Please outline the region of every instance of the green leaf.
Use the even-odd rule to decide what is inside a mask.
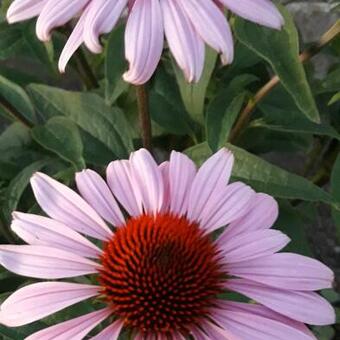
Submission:
[[[51,160],[44,159],[46,160],[41,160],[33,163],[23,169],[10,183],[6,191],[6,197],[4,209],[4,215],[7,222],[9,224],[11,219],[11,215],[12,211],[16,210],[18,204],[21,197],[29,182],[31,177],[35,172],[40,170],[51,162]]]
[[[32,142],[30,134],[30,129],[20,123],[16,122],[9,126],[0,136],[0,179],[10,180],[20,172],[22,168],[35,161],[42,158],[38,152],[30,149]]]
[[[206,48],[205,64],[203,73],[200,80],[197,84],[192,84],[188,83],[184,77],[182,70],[173,62],[176,76],[180,91],[186,110],[190,114],[191,118],[200,123],[204,123],[204,104],[206,92],[215,66],[217,57],[217,53],[210,48]]]
[[[332,203],[332,199],[330,195],[320,188],[304,178],[289,172],[274,165],[242,149],[230,144],[224,145],[233,152],[235,158],[235,162],[232,174],[234,180],[239,180],[248,184],[257,191],[267,193],[278,198],[297,199],[308,201],[320,201],[328,204]],[[203,143],[186,150],[185,153],[197,163],[200,164],[212,154],[212,152],[207,143]]]
[[[18,122],[16,122],[12,124],[0,135],[0,154],[1,156],[3,152],[9,148],[22,148],[29,144],[31,140],[30,134],[30,130],[25,126]]]
[[[222,91],[210,104],[207,110],[207,121],[206,125],[207,133],[207,140],[212,150],[216,151],[227,142],[232,127],[241,109],[244,102],[246,96],[245,92],[241,93],[233,98],[228,98],[228,94],[226,91]]]
[[[106,103],[110,105],[115,102],[118,97],[128,88],[129,84],[122,79],[122,75],[128,66],[125,58],[124,51],[124,25],[120,25],[120,26],[112,31],[109,37],[106,48],[105,65],[105,95]]]
[[[28,23],[23,31],[23,37],[24,41],[31,52],[33,56],[37,57],[39,61],[43,64],[48,66],[50,70],[56,73],[56,67],[54,61],[54,53],[53,42],[52,40],[48,42],[43,43],[37,38],[36,33],[35,24],[33,21],[32,23]]]
[[[34,84],[29,86],[28,90],[31,95],[32,99],[40,113],[47,119],[54,116],[60,115],[64,115],[74,122],[84,131],[99,143],[106,149],[112,152],[112,158],[125,158],[133,150],[133,146],[130,127],[124,116],[123,112],[117,108],[107,106],[102,98],[95,94],[78,92],[67,91],[43,85]],[[87,142],[83,139],[84,146],[86,149]]]
[[[322,82],[322,87],[324,91],[335,91],[339,90],[340,86],[340,67],[337,67],[337,68],[331,71]]]
[[[184,106],[175,80],[166,72],[164,67],[159,67],[154,78],[154,84],[150,92],[149,98],[150,112],[152,119],[168,132],[175,134],[182,135],[187,134],[194,137],[194,132],[192,128],[193,123],[187,113]]]
[[[340,102],[340,91],[338,92],[337,93],[333,95],[328,104],[328,105],[332,105],[338,102],[339,100]]]
[[[250,22],[237,17],[235,21],[235,33],[239,41],[251,49],[267,61],[272,67],[275,72],[279,77],[283,85],[292,97],[299,108],[310,120],[318,123],[320,119],[319,115],[311,90],[309,86],[303,66],[299,58],[299,46],[298,33],[296,29],[292,18],[287,9],[280,5],[279,7],[285,20],[285,25],[281,31],[276,31]]]
[[[298,133],[320,135],[325,135],[340,140],[340,135],[332,126],[325,122],[318,124],[312,122],[302,115],[301,112],[292,99],[286,92],[282,86],[278,86],[261,102],[259,104],[259,109],[263,112],[264,117],[253,121],[250,125],[251,128],[265,128],[271,130],[295,134]]]
[[[338,155],[338,156],[332,170],[331,177],[331,191],[334,199],[337,203],[337,206],[333,206],[332,210],[332,214],[334,221],[336,225],[338,237],[340,241],[340,155]]]
[[[16,54],[23,52],[25,45],[22,38],[22,29],[16,25],[14,26],[10,26],[6,23],[0,23],[0,60],[5,59]]]
[[[241,109],[246,96],[245,88],[250,84],[257,80],[256,76],[249,74],[244,74],[234,78],[227,88],[222,88],[217,94],[214,99],[212,99],[207,108],[206,113],[206,128],[207,140],[212,150],[215,151],[224,145],[227,141],[232,127]]]
[[[33,123],[37,120],[35,115],[34,108],[28,96],[24,90],[20,86],[0,75],[0,95],[4,98],[21,114],[29,121]],[[1,107],[1,100],[0,105]]]
[[[269,129],[275,131],[290,133],[302,133],[329,136],[338,140],[340,140],[340,135],[334,128],[329,125],[325,124],[316,124],[309,121],[304,121],[297,119],[296,123],[281,124],[277,123],[267,123],[264,119],[260,118],[253,121],[249,126],[251,128],[262,128]],[[283,112],[282,108],[275,108],[274,110]],[[273,109],[271,112],[273,113]]]
[[[32,136],[34,140],[44,147],[44,148],[57,154],[61,158],[71,163],[78,170],[85,168],[85,162],[83,158],[83,146],[80,134],[77,125],[69,119],[60,116],[52,118],[43,126],[37,126],[32,129]]]
[[[287,201],[279,201],[280,208],[279,209],[279,217],[275,223],[275,227],[290,237],[291,241],[284,249],[285,252],[292,252],[300,254],[307,256],[312,256],[312,253],[309,244],[306,231],[306,222],[303,218],[301,203],[297,208],[293,208]]]

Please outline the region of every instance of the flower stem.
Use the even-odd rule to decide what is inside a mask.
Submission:
[[[145,85],[137,85],[136,88],[136,92],[139,118],[141,130],[141,135],[143,147],[152,152],[152,133],[151,120],[149,110],[149,103],[147,90]]]
[[[268,95],[275,87],[280,81],[279,76],[274,76],[256,93],[254,97],[250,99],[245,107],[241,113],[230,135],[230,142],[235,142],[243,130],[248,124],[250,120],[252,112],[254,111],[258,103]],[[309,60],[318,53],[319,53],[321,49],[329,43],[340,34],[340,20],[338,20],[320,39],[316,44],[307,49],[301,53],[299,57],[301,62],[303,63]]]
[[[0,106],[12,117],[17,121],[21,122],[24,125],[29,128],[33,127],[33,124],[20,113],[7,99],[0,94]]]

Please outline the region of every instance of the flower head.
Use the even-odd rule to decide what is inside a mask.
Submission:
[[[36,321],[81,301],[94,298],[105,306],[90,313],[41,330],[29,336],[27,340],[62,339],[82,339],[101,322],[107,319],[107,326],[92,339],[117,339],[122,329],[129,330],[135,339],[185,339],[190,335],[196,339],[269,340],[276,339],[311,340],[315,338],[304,324],[323,325],[334,323],[334,312],[330,304],[313,291],[331,287],[333,274],[331,270],[316,260],[296,254],[278,253],[289,242],[289,238],[277,230],[270,229],[278,215],[277,202],[268,195],[254,192],[250,187],[240,182],[229,183],[234,158],[228,150],[222,149],[211,157],[197,170],[193,162],[182,153],[172,152],[170,161],[158,165],[146,150],[142,149],[131,155],[130,159],[114,161],[107,167],[107,182],[92,170],[85,170],[75,175],[79,194],[44,174],[36,173],[31,180],[33,191],[40,206],[49,217],[14,212],[12,228],[28,245],[0,245],[0,263],[9,270],[20,275],[47,280],[68,279],[68,282],[50,281],[30,284],[14,292],[0,307],[0,322],[9,327],[21,326]],[[225,293],[236,292],[257,302],[252,304],[231,301]],[[71,283],[71,278],[85,275],[91,277],[93,284]],[[97,245],[84,236],[97,240]]]
[[[231,63],[233,59],[233,46],[232,35],[229,25],[223,12],[223,6],[240,16],[265,26],[278,29],[283,25],[283,17],[270,0],[129,0],[15,0],[9,8],[7,15],[8,22],[12,23],[38,16],[36,30],[38,38],[45,41],[50,39],[52,29],[63,25],[80,14],[78,21],[60,57],[59,64],[60,71],[64,72],[66,65],[74,52],[83,42],[94,53],[99,53],[103,50],[99,40],[101,34],[110,32],[116,25],[123,13],[128,9],[128,14],[125,35],[125,54],[129,64],[129,69],[123,76],[126,81],[136,84],[145,83],[154,73],[162,53],[165,34],[169,47],[178,64],[183,71],[187,80],[191,82],[199,80],[203,70],[205,50],[204,42],[221,54],[221,59],[224,64]]]

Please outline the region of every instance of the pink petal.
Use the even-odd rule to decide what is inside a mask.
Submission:
[[[223,148],[208,159],[199,169],[193,181],[189,195],[188,214],[189,219],[192,220],[197,221],[201,215],[201,211],[209,201],[212,194],[217,190],[219,190],[225,186],[228,182],[231,174],[234,158],[231,152],[224,148]]]
[[[224,310],[220,309],[215,309],[213,313],[213,318],[220,326],[229,330],[234,334],[235,334],[241,339],[264,340],[271,340],[275,339],[280,340],[292,339],[297,340],[313,340],[313,338],[305,332],[295,328],[288,324],[279,322],[275,320],[241,310],[233,309]]]
[[[142,199],[144,211],[151,214],[155,214],[161,210],[163,204],[164,192],[164,187],[162,175],[155,161],[149,152],[145,149],[141,149],[131,154],[130,158],[131,170],[131,175],[135,188],[134,188],[138,193]]]
[[[33,245],[51,246],[55,248],[62,249],[81,256],[88,257],[97,257],[101,254],[101,250],[96,246],[84,237],[60,222],[49,218],[37,215],[14,212],[13,215],[13,219],[11,227],[14,232],[28,244]]]
[[[221,243],[222,239],[231,238],[241,233],[264,229],[268,229],[272,227],[278,216],[278,205],[274,198],[268,195],[262,193],[258,193],[253,196],[252,203],[248,211],[244,216],[230,224],[221,237]]]
[[[124,321],[120,319],[118,319],[107,327],[105,329],[95,336],[90,339],[95,340],[109,340],[107,339],[113,340],[117,340],[121,332],[122,328],[124,324]]]
[[[94,328],[101,322],[112,314],[112,309],[109,307],[103,309],[75,318],[44,329],[33,334],[24,340],[65,340],[67,339],[71,340],[81,340]]]
[[[245,279],[231,279],[225,285],[225,289],[237,292],[246,296],[262,304],[276,312],[303,323],[315,325],[324,325],[333,324],[335,321],[335,313],[331,305],[324,299],[314,292],[305,292],[285,290],[268,286]]]
[[[107,182],[110,188],[114,195],[127,212],[132,216],[140,216],[143,212],[142,205],[140,197],[136,197],[135,189],[132,182],[131,177],[131,167],[129,161],[125,160],[118,160],[110,163],[108,167],[106,172],[107,176]]]
[[[202,39],[215,50],[221,53],[221,59],[224,64],[231,63],[233,60],[234,54],[232,33],[226,18],[223,13],[213,1],[199,0],[187,0],[185,1],[178,2],[186,13],[195,29]]]
[[[25,20],[30,19],[40,14],[44,5],[46,2],[46,0],[17,0],[13,2],[12,2],[7,11],[6,17],[8,22],[10,24]]]
[[[200,328],[196,327],[194,327],[191,331],[191,333],[194,339],[197,340],[211,340]]]
[[[89,7],[87,6],[78,21],[66,43],[59,58],[58,67],[60,73],[64,73],[67,65],[70,59],[75,52],[81,45],[83,42],[83,37],[85,20],[88,13],[88,11]]]
[[[166,212],[169,210],[170,200],[170,196],[169,177],[169,161],[165,161],[159,165],[159,169],[161,173],[163,182],[164,184],[164,191],[163,204],[161,210],[162,211]]]
[[[3,302],[0,308],[0,322],[8,327],[15,327],[24,325],[36,321],[61,310],[67,307],[94,296],[98,295],[99,286],[61,282],[42,282],[38,283],[32,284],[19,289]]]
[[[261,25],[267,26],[271,28],[280,29],[284,24],[284,20],[280,12],[272,2],[268,0],[237,0],[239,1],[231,0],[220,0],[228,9],[240,16],[248,20],[252,21]]]
[[[172,151],[170,158],[169,175],[170,197],[170,211],[177,215],[184,215],[187,210],[189,201],[189,197],[191,186],[196,174],[196,167],[192,160],[183,154],[178,152]]]
[[[219,300],[218,304],[221,309],[230,310],[239,312],[243,312],[263,317],[269,319],[274,320],[287,325],[301,332],[303,332],[310,337],[310,339],[317,340],[313,334],[304,323],[293,320],[273,311],[266,307],[261,305],[250,303],[242,303],[238,302],[228,301]]]
[[[36,173],[31,179],[32,189],[39,204],[46,213],[51,217],[66,224],[66,225],[75,230],[98,239],[105,240],[109,239],[112,235],[112,231],[107,226],[104,222],[91,206],[82,199],[79,195],[69,188],[48,176],[41,173]]]
[[[334,279],[334,274],[329,268],[317,260],[296,254],[283,253],[280,253],[239,263],[230,264],[228,267],[228,272],[233,275],[237,276],[278,288],[296,290],[308,291],[319,290],[332,287],[332,283]]]
[[[0,263],[8,270],[20,275],[36,278],[50,279],[54,279],[80,276],[97,272],[98,264],[92,261],[66,251],[50,247],[51,246],[11,245],[0,245]]]
[[[217,240],[218,247],[220,248],[221,252],[225,258],[225,264],[235,264],[239,262],[247,261],[261,257],[271,255],[280,250],[288,244],[290,240],[288,237],[279,231],[275,230],[259,230],[253,232],[236,235],[235,237],[226,239],[225,242],[220,242],[220,239]],[[224,240],[223,235],[222,238]]]
[[[84,41],[87,47],[94,53],[98,53],[102,52],[102,47],[99,40],[99,36],[104,33],[109,33],[113,29],[121,15],[129,0],[97,0],[91,2],[89,6],[89,13],[86,18],[84,29]]]
[[[188,82],[198,82],[201,76],[203,70],[205,53],[205,47],[202,39],[198,35],[194,29],[189,19],[177,1],[169,0],[162,0],[161,5],[163,14],[165,34],[171,51],[181,69],[184,71],[184,74]]]
[[[209,232],[211,232],[234,221],[244,215],[247,211],[251,202],[251,200],[254,195],[254,191],[248,186],[240,182],[235,182],[212,193],[209,200],[203,208],[199,218],[201,226]]]
[[[220,328],[220,327],[210,322],[206,321],[204,321],[201,325],[204,331],[208,336],[208,339],[213,340],[243,340],[243,339],[231,333],[229,330]]]
[[[162,16],[159,0],[137,0],[134,4],[128,18],[125,33],[125,56],[129,63],[129,69],[123,76],[124,80],[137,85],[142,84],[149,80],[156,68],[160,59],[163,47],[164,38]]]
[[[47,0],[38,18],[36,28],[36,33],[39,39],[43,41],[49,41],[51,36],[51,31],[56,27],[62,26],[75,16],[85,7],[89,0],[75,0],[71,1],[67,0],[58,0],[57,2],[54,0]]]
[[[77,187],[80,193],[85,199],[104,219],[110,223],[115,226],[120,226],[125,224],[125,219],[116,201],[106,183],[99,174],[92,170],[84,170],[76,174],[76,181]]]

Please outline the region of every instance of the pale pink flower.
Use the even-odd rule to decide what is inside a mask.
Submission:
[[[278,29],[283,25],[283,17],[270,0],[71,0],[15,0],[10,7],[7,14],[8,22],[12,23],[38,16],[36,30],[38,38],[44,41],[49,40],[53,28],[64,25],[74,17],[81,15],[60,57],[59,64],[60,71],[64,72],[66,65],[74,52],[83,42],[94,53],[99,53],[103,50],[99,40],[101,34],[110,32],[114,28],[125,9],[129,9],[125,34],[125,56],[129,63],[129,69],[123,76],[125,80],[134,84],[141,84],[146,82],[153,74],[160,59],[163,48],[165,34],[170,50],[189,82],[195,82],[199,80],[203,69],[206,43],[221,54],[221,59],[224,64],[231,63],[233,59],[233,43],[231,30],[222,10],[223,6],[240,16],[265,26]]]
[[[223,148],[211,157],[197,170],[193,162],[182,153],[172,152],[170,161],[158,165],[144,148],[131,155],[130,159],[113,161],[107,168],[107,182],[91,169],[76,174],[76,183],[80,194],[42,173],[36,173],[31,180],[33,191],[40,206],[50,218],[18,212],[13,213],[12,229],[28,245],[0,245],[0,262],[7,269],[20,275],[41,279],[54,280],[91,275],[97,284],[51,281],[30,284],[19,289],[3,302],[0,309],[0,322],[9,327],[21,326],[36,321],[83,300],[94,298],[105,303],[106,307],[34,333],[26,340],[68,339],[82,339],[101,322],[108,318],[108,326],[92,338],[96,340],[115,340],[123,329],[130,329],[134,339],[185,339],[190,335],[197,340],[311,340],[315,338],[304,324],[325,325],[334,323],[334,311],[329,303],[314,291],[331,287],[333,278],[332,270],[316,260],[292,253],[277,253],[290,241],[281,231],[270,229],[279,214],[276,201],[266,194],[256,193],[248,186],[240,182],[228,183],[234,160],[232,153]],[[257,302],[250,304],[230,301],[227,294],[222,300],[219,293],[237,292]],[[225,226],[225,230],[215,239],[213,233]],[[82,235],[97,239],[96,245]]]

